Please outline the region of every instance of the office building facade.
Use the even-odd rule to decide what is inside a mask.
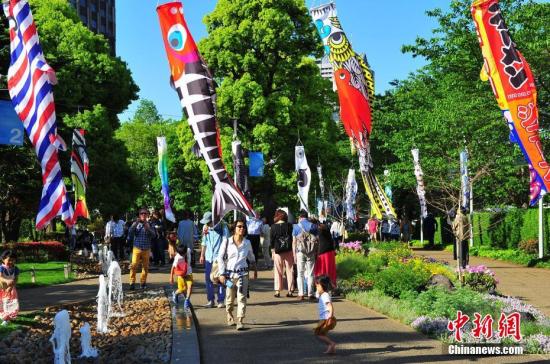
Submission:
[[[69,0],[69,2],[76,10],[82,22],[94,33],[103,34],[108,41],[111,48],[111,54],[116,55],[116,50],[115,46],[116,38],[116,25],[115,0]]]

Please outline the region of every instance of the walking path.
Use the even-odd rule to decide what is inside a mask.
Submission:
[[[24,312],[42,310],[46,307],[83,301],[93,299],[96,297],[99,287],[99,282],[98,278],[93,278],[89,279],[79,280],[68,283],[42,287],[18,289],[19,298],[21,311]],[[169,278],[169,266],[167,265],[156,270],[149,272],[147,282],[148,288],[162,288],[168,284]],[[129,277],[128,273],[122,277],[124,291],[128,291],[129,285],[128,283]],[[139,288],[139,275],[138,273],[136,287]]]
[[[200,347],[201,363],[263,363],[267,362],[294,363],[344,363],[367,362],[409,363],[442,362],[464,363],[474,361],[484,363],[516,363],[542,360],[543,356],[537,355],[509,357],[478,357],[469,359],[463,356],[448,356],[444,345],[417,332],[409,327],[371,310],[337,297],[334,302],[338,324],[330,336],[338,343],[336,356],[324,355],[325,346],[314,337],[313,330],[317,321],[317,303],[298,302],[295,298],[274,298],[272,288],[272,274],[269,270],[260,272],[258,280],[252,282],[251,293],[245,321],[248,330],[239,332],[225,324],[225,309],[201,307],[206,303],[203,269],[194,268],[195,285],[192,301],[196,318]],[[47,287],[19,290],[22,311],[38,310],[64,303],[94,299],[99,285],[96,278]],[[168,267],[149,274],[148,283],[149,288],[162,288],[168,284]],[[176,326],[186,327],[193,324],[176,316]],[[126,274],[124,288],[128,288]],[[188,341],[180,345],[191,345]],[[182,341],[187,336],[182,334]]]
[[[252,281],[251,296],[248,302],[245,325],[248,329],[244,331],[236,331],[235,327],[228,327],[225,322],[226,314],[225,309],[201,307],[206,303],[204,284],[204,274],[197,272],[194,276],[195,281],[193,298],[194,312],[198,320],[202,363],[349,363],[368,362],[409,363],[444,362],[470,362],[464,357],[447,355],[445,346],[440,342],[420,334],[409,327],[371,310],[337,297],[334,301],[337,326],[329,335],[338,343],[336,355],[330,356],[322,354],[326,347],[313,336],[313,329],[318,321],[317,303],[298,302],[295,298],[274,298],[272,273],[268,271],[259,272],[259,280]],[[532,356],[475,358],[475,362],[488,363],[503,363],[524,362],[541,360],[542,356]]]
[[[539,268],[530,268],[510,263],[490,259],[470,256],[470,265],[484,265],[494,271],[499,282],[497,286],[497,290],[506,295],[517,297],[534,306],[541,310],[546,316],[550,317],[550,270]],[[448,262],[452,266],[456,266],[456,261],[453,260],[452,252],[427,250],[415,250],[415,254],[434,258],[439,260]]]

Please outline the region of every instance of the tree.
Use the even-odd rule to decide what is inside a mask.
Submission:
[[[436,18],[439,24],[430,39],[418,38],[414,45],[403,46],[403,51],[427,58],[428,64],[403,81],[397,82],[395,88],[378,98],[374,108],[376,124],[373,128],[372,140],[376,165],[384,165],[392,171],[392,186],[402,189],[396,196],[400,205],[409,200],[416,184],[413,173],[411,149],[415,147],[419,148],[429,201],[444,199],[449,195],[445,190],[456,190],[459,186],[459,152],[466,147],[470,154],[470,170],[472,175],[479,174],[474,189],[477,206],[491,206],[505,204],[521,205],[527,201],[529,176],[525,162],[518,148],[508,141],[508,129],[502,117],[488,83],[483,82],[478,78],[483,61],[470,12],[470,1],[454,0],[446,13],[439,9],[427,12],[428,16]],[[550,4],[538,4],[531,1],[515,1],[501,0],[501,7],[513,38],[534,70],[539,91],[539,109],[544,110],[544,105],[548,105],[548,85],[550,74],[546,42],[549,37],[548,28],[543,26],[550,20]],[[540,126],[547,128],[547,116],[541,113]],[[418,209],[416,201],[412,209]]]
[[[230,143],[233,132],[233,120],[238,120],[238,136],[246,149],[263,152],[267,159],[277,159],[276,163],[265,171],[265,176],[260,179],[251,179],[251,187],[255,206],[262,205],[269,216],[277,206],[287,205],[295,209],[298,205],[294,167],[294,144],[299,138],[305,147],[310,165],[314,171],[318,158],[323,162],[326,180],[334,179],[341,167],[350,165],[349,148],[339,148],[338,141],[347,144],[347,138],[331,118],[336,99],[328,81],[322,79],[312,56],[321,56],[321,43],[303,1],[299,0],[220,0],[213,12],[204,18],[209,35],[199,43],[200,50],[218,82],[217,95],[218,116],[221,126],[222,142],[226,167],[231,165]],[[182,145],[186,160],[191,163],[192,158],[189,149],[190,139],[185,138]],[[205,165],[201,162],[202,174],[206,176]],[[204,179],[201,192],[210,180]],[[311,185],[312,191],[317,185],[315,179]]]
[[[137,96],[138,89],[126,64],[118,58],[110,56],[107,42],[103,36],[94,34],[83,25],[72,7],[65,0],[31,0],[30,2],[43,50],[48,63],[55,69],[59,83],[54,89],[58,130],[69,145],[72,137],[72,127],[86,126],[92,130],[88,140],[90,153],[98,158],[91,161],[93,167],[90,172],[90,183],[88,196],[90,209],[113,207],[113,193],[102,193],[104,189],[108,192],[113,187],[100,184],[108,182],[119,188],[117,210],[126,209],[127,202],[132,199],[131,188],[126,188],[130,173],[126,165],[115,162],[125,152],[113,141],[113,132],[119,125],[117,114],[123,111]],[[0,146],[1,163],[0,190],[2,201],[0,208],[3,228],[12,227],[6,234],[12,240],[18,240],[20,223],[11,219],[35,218],[41,193],[40,167],[29,143],[22,148]],[[2,17],[3,29],[0,33],[0,73],[5,75],[9,66],[9,40],[7,19]],[[59,153],[63,175],[69,177],[69,153]],[[1,78],[0,86],[6,89],[6,79]],[[76,115],[81,111],[86,111],[80,115]],[[9,186],[21,186],[16,189]],[[116,173],[111,172],[116,167]],[[9,97],[4,93],[3,98]]]

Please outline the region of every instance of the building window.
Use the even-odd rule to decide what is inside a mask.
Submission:
[[[97,30],[97,21],[94,19],[92,19],[91,24],[91,28],[95,30],[96,28]]]

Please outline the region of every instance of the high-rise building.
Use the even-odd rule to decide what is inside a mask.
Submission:
[[[323,58],[316,59],[316,63],[319,68],[320,68],[321,76],[322,77],[329,80],[333,81],[333,68],[328,58],[328,56],[324,56]]]
[[[111,48],[111,54],[116,55],[116,49],[115,47],[116,33],[115,0],[69,0],[69,2],[76,10],[82,22],[94,33],[103,34],[107,39]]]

